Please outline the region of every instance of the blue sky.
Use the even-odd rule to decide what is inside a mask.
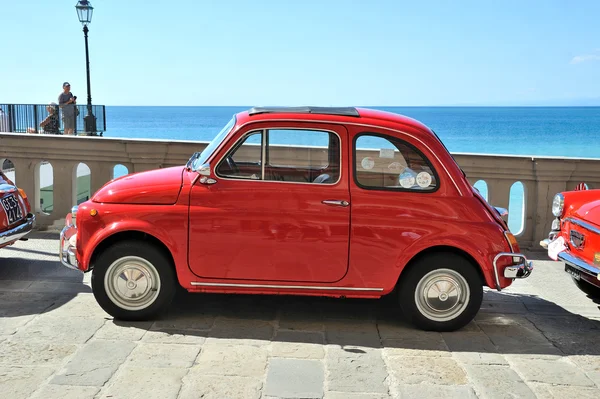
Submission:
[[[95,9],[90,31],[90,49],[93,103],[112,105],[405,105],[600,105],[600,0],[493,1],[319,0],[214,0],[91,0]],[[86,101],[84,39],[74,6],[77,0],[3,0],[0,9],[0,103],[44,103],[56,100],[64,80],[70,81],[80,103]]]

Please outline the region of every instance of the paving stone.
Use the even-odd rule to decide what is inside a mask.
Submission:
[[[33,281],[25,280],[2,280],[0,283],[0,291],[12,291],[10,292],[19,291],[24,291],[31,285]]]
[[[56,344],[48,342],[32,341],[33,342],[8,340],[0,343],[0,364],[11,365],[34,365],[38,366],[59,365],[63,362],[63,360],[72,354],[78,349],[78,345],[60,344]]]
[[[91,293],[79,293],[64,304],[58,303],[47,311],[43,316],[66,317],[83,317],[88,318],[111,319],[112,317],[101,308]]]
[[[465,373],[455,360],[448,358],[418,357],[406,357],[388,357],[387,363],[396,380],[401,384],[418,384],[455,385],[462,385],[467,384],[467,378]]]
[[[184,330],[201,330],[199,331],[209,330],[214,325],[215,317],[201,313],[196,315],[183,315],[169,316],[167,319],[156,321],[151,328],[152,331],[175,330],[181,331]]]
[[[387,356],[423,356],[446,357],[452,356],[440,333],[434,332],[429,332],[413,330],[401,335],[392,336],[389,338],[382,338],[382,345]]]
[[[305,302],[300,303],[284,304],[281,308],[278,321],[280,329],[285,329],[307,331],[324,331],[324,320],[319,308]]]
[[[315,360],[291,359],[271,358],[269,365],[265,388],[263,393],[268,396],[272,396],[280,398],[322,398],[323,394],[324,376],[323,363]]]
[[[272,323],[267,321],[257,320],[231,319],[218,317],[209,335],[211,338],[227,339],[233,342],[241,340],[248,344],[250,340],[257,344],[268,344],[274,334],[274,328]]]
[[[104,323],[104,319],[93,318],[71,317],[51,317],[41,316],[20,328],[13,338],[16,342],[17,340],[30,341],[43,341],[56,343],[83,344],[91,338]]]
[[[391,397],[390,395],[386,394],[358,393],[337,392],[326,392],[323,399],[390,399]]]
[[[551,343],[558,348],[565,354],[570,355],[600,355],[600,331],[591,330],[587,333],[573,332],[548,332],[544,333]]]
[[[567,398],[586,399],[597,399],[600,395],[600,388],[591,388],[576,386],[567,386],[561,385],[555,386],[547,384],[535,383],[529,383],[538,399],[563,399]]]
[[[454,359],[455,359],[461,363],[467,364],[482,365],[504,365],[508,366],[509,364],[505,357],[502,355],[494,353],[463,352],[454,352],[452,355]]]
[[[577,366],[583,371],[584,371],[589,378],[594,381],[597,386],[600,387],[600,356],[570,356],[569,359]]]
[[[539,332],[533,325],[528,326],[513,324],[506,325],[482,324],[481,327],[484,332],[501,353],[513,353],[517,354],[524,353],[553,354],[559,355],[563,353],[548,341],[546,337]]]
[[[54,372],[54,368],[47,367],[14,366],[0,365],[0,392],[4,398],[17,399],[23,399],[27,398]]]
[[[183,379],[183,385],[180,393],[177,399],[195,399],[199,398],[206,399],[257,399],[261,398],[262,378],[231,376],[220,376],[218,379],[213,376],[207,376],[203,371],[192,369]]]
[[[62,385],[46,384],[36,391],[34,395],[29,399],[93,399],[100,389],[99,387],[87,386],[70,386]]]
[[[133,367],[158,368],[168,367],[173,368],[187,368],[192,366],[200,351],[200,347],[191,345],[166,344],[148,343],[140,343],[131,353],[127,361],[127,365]]]
[[[125,398],[138,399],[176,399],[181,388],[181,381],[188,371],[187,369],[167,368],[152,368],[122,367],[110,382],[106,389],[102,391],[99,398],[105,399]]]
[[[29,322],[34,319],[38,315],[32,314],[34,315],[29,315],[9,317],[4,316],[4,317],[0,315],[0,335],[11,335],[15,334],[18,329]]]
[[[202,371],[208,375],[233,376],[262,377],[265,373],[268,352],[266,348],[250,345],[212,344],[207,343],[203,346],[202,351],[196,360],[196,364],[192,369]]]
[[[543,316],[532,314],[528,314],[526,317],[540,330],[544,333],[557,333],[561,334],[566,333],[587,333],[591,331],[594,331],[600,334],[600,323],[585,318],[578,315],[562,316]]]
[[[117,369],[125,360],[135,346],[133,342],[121,341],[96,340],[98,341],[92,341],[79,350],[69,362],[51,381],[52,384],[86,386],[101,386],[108,381]]]
[[[137,341],[141,339],[149,328],[152,326],[153,322],[116,322],[113,320],[107,320],[103,326],[98,330],[94,336],[94,338],[99,339],[116,340]]]
[[[388,388],[386,382],[388,375],[386,367],[381,355],[381,350],[373,349],[361,352],[354,352],[336,348],[331,348],[327,350],[326,367],[328,371],[328,389],[332,391],[347,392],[355,392],[388,393]]]
[[[319,332],[289,331],[278,331],[277,335],[272,343],[271,356],[276,357],[312,359],[322,359],[325,353],[323,345],[324,339],[323,334]]]
[[[560,358],[556,359],[532,359],[519,356],[513,356],[508,359],[513,367],[526,381],[537,382],[560,385],[594,386],[594,383],[580,370],[567,359]]]
[[[512,399],[516,398],[523,399],[535,399],[536,396],[523,380],[518,376],[516,372],[509,367],[505,366],[489,365],[464,365],[469,377],[477,392],[482,399],[505,399]]]
[[[82,293],[87,293],[91,292],[91,288],[81,282],[53,281],[34,281],[23,291],[28,292],[37,292],[62,293],[60,294],[67,293],[73,294]]]
[[[206,338],[197,331],[185,330],[151,330],[146,332],[142,339],[142,342],[162,343],[169,344],[178,344],[201,345],[205,342]]]
[[[401,385],[397,388],[400,393],[400,398],[405,399],[420,399],[424,398],[431,399],[477,399],[477,396],[474,391],[470,386],[448,386],[424,384],[419,384],[417,385]]]
[[[442,337],[450,351],[455,352],[474,352],[493,353],[498,351],[488,336],[482,332],[452,332],[450,333],[443,333]]]

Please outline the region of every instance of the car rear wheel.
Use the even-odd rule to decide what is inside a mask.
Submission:
[[[439,331],[453,331],[461,328],[473,320],[480,308],[483,297],[483,284],[479,273],[469,261],[458,255],[451,253],[436,253],[417,260],[401,277],[398,291],[400,306],[405,317],[417,327],[424,330]]]
[[[137,241],[129,241],[115,244],[102,252],[98,257],[95,263],[91,279],[94,296],[101,307],[108,313],[117,319],[124,320],[145,320],[152,319],[169,307],[175,293],[176,285],[175,273],[170,261],[163,252],[146,243]]]
[[[599,298],[600,300],[600,288],[597,287],[585,281],[581,280],[577,280],[573,278],[573,280],[577,287],[583,292],[592,298]]]

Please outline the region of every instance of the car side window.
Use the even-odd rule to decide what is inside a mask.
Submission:
[[[354,172],[357,185],[366,189],[377,189],[422,192],[431,192],[437,190],[439,184],[437,174],[428,160],[418,149],[402,140],[389,136],[370,133],[365,133],[357,136],[354,141]]]
[[[262,171],[262,131],[251,133],[237,143],[237,144],[222,160],[219,164],[216,170],[217,176],[231,178],[247,179],[260,180]]]
[[[315,130],[285,129],[269,129],[267,133],[268,145],[266,149],[265,180],[274,181],[326,184],[335,184],[340,178],[340,141],[338,136],[331,132]]]

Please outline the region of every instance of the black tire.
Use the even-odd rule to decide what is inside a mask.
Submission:
[[[473,264],[461,256],[453,253],[434,253],[419,259],[412,263],[401,275],[398,287],[398,298],[400,307],[406,319],[419,329],[430,331],[456,331],[471,322],[480,309],[483,298],[483,282],[478,271]],[[425,295],[417,297],[416,292],[418,288],[420,292],[437,293],[438,289],[435,281],[448,292],[442,290],[439,297],[426,299]],[[447,319],[440,320],[444,314],[440,309],[449,306],[445,314]],[[447,295],[457,293],[456,298]],[[438,312],[433,308],[439,306]],[[457,285],[452,285],[454,281]],[[426,287],[431,287],[428,291]]]
[[[594,299],[600,299],[600,288],[593,285],[583,280],[577,280],[573,278],[573,280],[577,287],[583,292],[590,297]]]
[[[117,243],[105,249],[96,259],[92,273],[91,281],[93,293],[99,305],[108,313],[116,319],[128,321],[140,321],[153,319],[168,308],[175,294],[177,282],[172,262],[163,252],[149,244],[142,241],[126,241]],[[136,278],[131,278],[131,282],[136,286],[132,289],[140,290],[145,293],[138,298],[126,298],[129,289],[130,279],[116,279],[117,275],[122,276],[127,273]],[[109,281],[118,281],[118,284],[125,284],[125,287],[117,287]],[[120,267],[125,268],[123,272],[119,273]],[[144,295],[147,299],[148,303],[143,302]],[[130,303],[131,307],[126,306]]]

